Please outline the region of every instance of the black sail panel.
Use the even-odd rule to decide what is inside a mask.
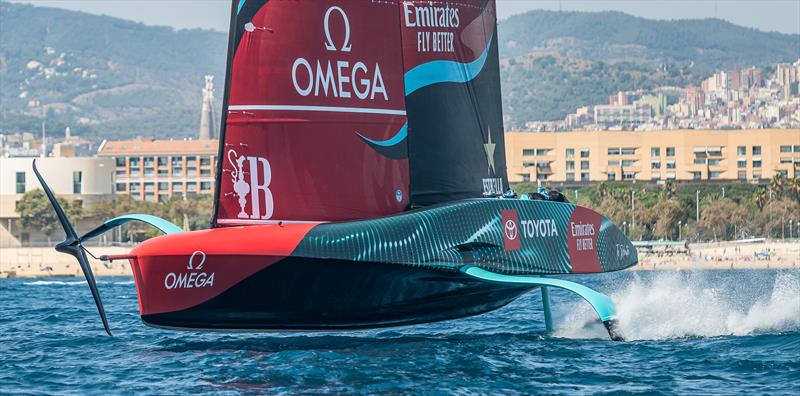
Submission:
[[[403,34],[404,77],[408,120],[408,150],[409,154],[412,206],[417,207],[461,199],[501,194],[507,188],[505,155],[503,133],[495,1],[420,1],[404,2],[401,6],[401,23]]]

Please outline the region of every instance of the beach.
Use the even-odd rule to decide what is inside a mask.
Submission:
[[[79,264],[72,256],[57,252],[51,247],[25,247],[21,248],[0,248],[0,278],[12,278],[17,277],[28,278],[61,277],[83,277]],[[131,268],[126,259],[109,263],[94,259],[90,255],[89,259],[93,271],[96,276],[132,275]],[[128,253],[132,247],[118,247],[92,247],[88,250],[94,255],[98,257],[102,255],[116,255]]]
[[[800,268],[800,242],[795,241],[774,241],[746,242],[728,241],[712,243],[689,244],[687,249],[680,253],[671,253],[667,251],[658,251],[645,253],[639,248],[639,263],[633,268],[643,270],[677,270],[710,269],[779,269]]]
[[[639,248],[639,264],[631,268],[637,270],[681,270],[704,269],[780,269],[800,268],[800,241],[764,241],[755,243],[729,242],[691,244],[681,252],[658,251],[646,252]],[[27,247],[25,248],[0,248],[0,278],[8,278],[19,277],[26,278],[83,276],[75,259],[68,255],[59,253],[49,247]],[[132,275],[131,268],[126,259],[109,263],[88,257],[95,276],[107,276]],[[94,256],[127,254],[132,246],[112,247],[92,247],[88,249]]]

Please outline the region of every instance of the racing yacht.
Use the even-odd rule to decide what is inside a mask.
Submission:
[[[112,334],[82,242],[130,221],[146,222],[164,233],[133,248],[128,254],[101,257],[106,260],[128,260],[133,270],[142,322],[160,328],[220,331],[277,331],[344,330],[406,325],[460,318],[492,311],[537,288],[541,289],[547,329],[552,328],[548,288],[557,287],[575,292],[593,306],[612,339],[621,339],[614,326],[615,304],[605,295],[568,279],[569,275],[618,271],[637,264],[636,249],[617,226],[597,212],[565,202],[525,199],[509,194],[502,118],[495,0],[421,1],[331,1],[233,0],[213,217],[209,230],[185,231],[168,221],[145,214],[130,214],[111,219],[79,237],[33,162],[34,169],[68,236],[55,250],[75,256],[84,271],[106,331]]]

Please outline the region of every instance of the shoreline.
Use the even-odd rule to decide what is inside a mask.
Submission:
[[[796,262],[772,262],[753,264],[744,264],[742,263],[736,264],[728,262],[710,262],[701,264],[697,264],[689,262],[672,265],[662,265],[646,264],[640,263],[625,270],[650,271],[664,271],[719,270],[754,270],[777,269],[800,269],[800,265]]]
[[[713,263],[698,266],[693,265],[658,266],[656,267],[639,264],[620,271],[661,271],[665,272],[676,271],[715,271],[738,270],[765,270],[769,269],[778,270],[800,270],[800,265],[787,263],[783,263],[778,265],[738,266],[730,266],[726,263]],[[0,280],[7,279],[46,279],[50,280],[61,279],[83,279],[83,274],[67,273],[69,274],[51,273],[44,273],[39,272],[35,273],[14,274],[0,273]],[[118,276],[132,278],[133,274],[130,270],[108,271],[96,271],[93,266],[94,277]],[[563,276],[571,274],[556,274],[555,276]]]
[[[84,276],[78,263],[73,257],[56,251],[49,247],[31,247],[29,248],[0,248],[0,279],[9,278],[35,278],[82,277]],[[118,276],[123,275],[132,276],[132,270],[127,260],[110,263],[104,263],[89,256],[90,265],[95,276]],[[89,249],[95,256],[127,254],[131,247],[90,247]]]
[[[769,269],[778,270],[800,270],[800,266],[785,263],[780,265],[758,266],[729,266],[725,263],[715,263],[711,264],[697,266],[689,265],[663,266],[654,267],[650,267],[639,264],[620,271],[661,271],[665,272],[676,271],[715,271],[738,270],[765,270]],[[71,273],[67,274],[51,273],[34,273],[16,274],[0,273],[0,280],[7,279],[46,279],[50,280],[59,279],[83,279],[83,274],[77,274]],[[133,277],[132,271],[112,271],[106,272],[96,271],[93,266],[94,277],[116,276],[125,277]],[[564,276],[572,274],[556,274],[552,276]],[[592,275],[590,274],[579,274],[582,275]]]
[[[755,243],[726,242],[695,244],[689,245],[688,251],[682,252],[656,251],[644,253],[640,251],[638,264],[627,269],[647,271],[759,269],[800,269],[800,242],[763,241]],[[0,279],[13,278],[83,278],[83,274],[77,262],[70,256],[56,252],[52,247],[33,247],[29,248],[0,248]],[[104,263],[89,257],[90,264],[95,276],[132,276],[132,271],[127,259],[111,263]],[[95,256],[127,254],[132,247],[93,247],[89,248]]]

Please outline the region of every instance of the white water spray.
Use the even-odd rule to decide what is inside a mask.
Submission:
[[[800,331],[800,272],[793,271],[780,273],[768,282],[744,271],[724,280],[706,272],[671,272],[657,273],[644,279],[638,274],[611,296],[617,305],[619,329],[626,340],[646,340],[688,337],[741,336],[762,333],[774,333]],[[554,336],[568,338],[603,338],[607,336],[588,304],[578,302],[564,306],[566,310],[556,322]]]

